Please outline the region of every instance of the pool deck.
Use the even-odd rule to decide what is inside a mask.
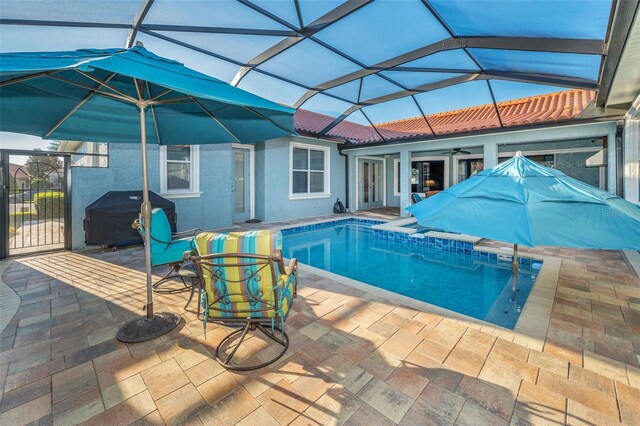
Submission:
[[[299,275],[299,292],[286,326],[292,343],[284,360],[254,373],[232,373],[220,368],[211,353],[228,329],[210,324],[205,338],[201,322],[196,319],[194,301],[187,311],[183,310],[188,293],[154,296],[156,310],[170,310],[181,314],[184,320],[179,329],[148,343],[124,345],[114,338],[119,324],[140,314],[145,297],[142,250],[138,247],[110,252],[65,252],[18,258],[0,263],[1,279],[21,297],[19,308],[0,335],[0,424],[134,424],[347,424],[351,425],[420,424],[640,424],[640,281],[621,252],[540,248],[523,251],[548,258],[557,265],[557,277],[551,276],[553,288],[543,286],[547,314],[534,308],[532,318],[546,324],[541,338],[533,336],[541,330],[510,331],[410,307],[384,294],[371,292],[322,276],[303,266]],[[259,339],[252,339],[244,356],[260,358],[268,353]],[[246,225],[252,228],[286,227],[309,221],[291,221],[277,224]],[[508,251],[508,244],[484,241],[481,246]],[[367,217],[388,217],[387,212],[367,213]]]

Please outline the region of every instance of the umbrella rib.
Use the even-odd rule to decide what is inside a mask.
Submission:
[[[78,73],[107,88],[120,95],[121,96],[126,98],[135,103],[135,99],[127,94],[116,89],[102,81],[82,71],[75,69]]]
[[[60,71],[44,71],[46,72],[41,72],[23,76],[1,82],[0,83],[0,87],[4,87],[10,85],[37,78],[54,74]]]
[[[155,96],[150,99],[148,100],[152,102],[162,97],[173,91],[173,89],[169,89]],[[150,91],[149,92],[151,95]]]
[[[225,126],[210,112],[197,100],[195,98],[191,98],[196,105],[200,107],[203,111],[219,125],[230,135],[239,143],[241,143],[240,139],[238,138]]]
[[[134,77],[132,77],[133,83],[136,90],[138,97],[138,99],[141,103],[144,99],[144,98],[143,94],[140,89],[139,85],[139,81]]]
[[[97,93],[98,89],[96,89],[87,94],[79,103],[75,106],[60,120],[48,131],[44,134],[43,139],[47,138],[65,122],[80,108],[88,101]],[[111,80],[117,73],[112,73],[105,81],[107,82]]]
[[[72,85],[82,88],[89,91],[93,91],[97,94],[110,98],[127,102],[128,103],[135,103],[135,101],[133,98],[123,97],[122,96],[97,90],[95,88],[88,86],[54,75],[50,75],[49,77],[56,80]]]
[[[159,101],[152,101],[154,100],[149,101],[150,106],[151,105],[159,105],[164,104],[179,103],[182,101],[188,100],[192,100],[194,98],[191,96],[183,96],[185,97],[172,98]]]
[[[150,108],[156,134],[158,144],[161,145],[160,135],[154,108],[153,105],[150,105]],[[152,96],[149,84],[148,82],[144,82],[147,89],[148,94],[150,97]],[[163,94],[167,93],[172,90],[167,91],[163,93]]]
[[[284,131],[290,134],[291,134],[291,131],[283,126],[275,122],[275,121],[268,117],[255,110],[254,109],[247,106],[243,106],[245,109],[260,117],[261,118],[270,122],[275,126]]]

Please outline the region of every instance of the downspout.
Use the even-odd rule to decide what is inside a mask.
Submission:
[[[624,120],[618,120],[616,128],[616,135],[615,139],[616,149],[616,194],[620,197],[624,198],[624,172],[623,145],[624,143],[623,138]]]
[[[350,198],[349,194],[349,159],[348,155],[344,154],[342,150],[341,146],[338,146],[338,150],[339,154],[345,158],[345,208],[349,211],[350,211],[350,207],[349,202]]]

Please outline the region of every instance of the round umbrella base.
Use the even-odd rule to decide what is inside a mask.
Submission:
[[[167,333],[176,327],[180,322],[181,318],[177,314],[168,312],[161,312],[156,314],[150,319],[143,317],[132,320],[124,324],[118,331],[116,336],[118,340],[127,343],[136,343],[151,340]]]

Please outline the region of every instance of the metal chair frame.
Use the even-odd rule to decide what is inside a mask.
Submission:
[[[153,284],[152,287],[154,292],[162,294],[170,294],[183,292],[188,290],[192,287],[187,284],[183,277],[178,274],[184,262],[184,258],[182,260],[165,264],[170,267],[166,274]],[[199,228],[195,228],[190,230],[173,233],[171,235],[173,240],[188,237],[193,237],[202,232]],[[180,288],[171,288],[165,289],[159,287],[164,283],[176,277],[180,279],[184,287]],[[132,224],[132,228],[136,230],[144,240],[144,226],[140,223],[140,219],[136,219]],[[156,238],[150,233],[150,239],[161,244],[170,245],[172,241],[166,241]]]
[[[271,255],[266,255],[246,253],[224,253],[201,256],[191,254],[190,258],[194,263],[202,286],[205,292],[205,274],[210,276],[215,299],[208,303],[208,309],[234,315],[230,317],[220,317],[210,318],[207,312],[203,312],[203,318],[208,322],[215,322],[227,325],[245,325],[243,327],[233,331],[223,338],[216,348],[216,359],[224,367],[230,370],[241,371],[255,370],[271,364],[281,358],[287,351],[289,344],[289,339],[284,329],[284,325],[288,312],[282,317],[278,315],[280,309],[278,297],[273,297],[273,303],[269,302],[259,285],[262,278],[260,274],[264,269],[269,268],[272,284],[271,292],[277,292],[279,279],[276,274],[276,263],[280,274],[292,275],[294,279],[294,288],[293,297],[297,295],[297,259],[292,259],[289,265],[285,268],[281,250],[277,250]],[[248,332],[257,330],[284,348],[275,356],[262,364],[245,366],[232,364],[232,359],[247,336]],[[221,308],[215,305],[220,303],[229,304],[235,296],[245,298],[244,302],[256,308],[234,310]],[[237,280],[226,279],[224,272],[228,268],[238,268],[243,271],[243,276]],[[227,283],[244,283],[243,288],[248,290],[239,294],[229,293]],[[223,357],[221,348],[226,345],[233,348],[228,356]],[[273,317],[255,317],[251,315],[268,313],[273,310]],[[231,341],[236,335],[240,335],[240,340],[232,346]],[[257,291],[249,290],[252,282],[257,284]],[[225,259],[238,259],[237,262],[227,263]],[[217,283],[221,286],[218,290],[213,286]],[[258,303],[265,306],[261,308],[257,308]],[[276,321],[280,322],[279,326],[275,325]],[[281,336],[275,335],[277,330]]]

